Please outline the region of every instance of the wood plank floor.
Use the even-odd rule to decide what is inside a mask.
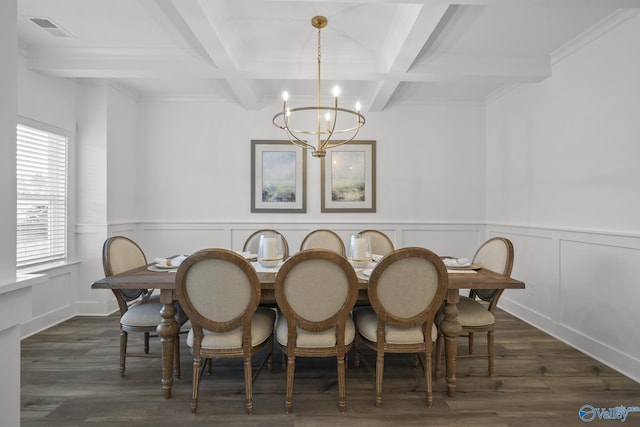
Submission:
[[[125,378],[118,377],[119,330],[117,317],[76,317],[22,341],[21,394],[21,425],[26,426],[57,426],[104,425],[169,426],[212,425],[237,426],[312,426],[345,425],[373,427],[390,425],[475,426],[568,426],[585,424],[578,416],[578,409],[585,404],[605,408],[620,406],[640,406],[640,385],[624,376],[500,310],[496,334],[496,375],[491,378],[486,375],[486,359],[458,359],[458,390],[455,398],[447,398],[444,379],[434,380],[434,405],[430,408],[424,407],[424,386],[421,368],[414,368],[410,355],[390,355],[386,357],[383,393],[384,406],[379,409],[374,407],[374,374],[366,368],[349,366],[347,373],[347,413],[338,412],[335,359],[297,359],[293,414],[284,412],[285,373],[280,369],[280,353],[276,351],[274,372],[263,371],[254,384],[254,416],[245,414],[242,365],[240,360],[216,361],[213,375],[204,377],[201,385],[198,415],[190,414],[192,359],[183,334],[181,338],[181,360],[182,378],[174,382],[173,397],[166,401],[161,395],[159,359],[129,358]],[[640,425],[640,413],[630,413],[624,425]],[[363,356],[370,366],[375,366],[375,354],[363,349]],[[130,348],[142,348],[138,333],[130,336]],[[589,425],[617,425],[620,421],[597,419]],[[484,350],[484,339],[477,337],[478,352]],[[152,350],[159,351],[159,344],[156,338],[152,343]],[[466,340],[460,340],[461,351]],[[257,364],[263,353],[254,359]]]

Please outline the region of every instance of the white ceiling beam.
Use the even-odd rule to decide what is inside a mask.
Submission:
[[[172,50],[128,49],[70,48],[44,48],[29,50],[27,54],[27,65],[30,69],[44,74],[58,77],[79,78],[85,77],[116,78],[187,78],[191,77],[208,78],[222,78],[221,73],[213,68],[210,64],[190,52],[179,49]]]
[[[417,17],[401,48],[392,62],[389,68],[389,72],[388,76],[398,75],[402,75],[407,72],[426,44],[436,28],[447,12],[449,8],[448,2],[444,2],[431,7],[423,7]],[[377,86],[374,90],[369,107],[369,111],[382,111],[389,101],[401,81],[400,79],[387,77],[381,82]]]
[[[246,109],[255,110],[260,109],[260,103],[258,97],[248,81],[241,76],[231,53],[219,36],[219,29],[215,23],[208,19],[205,11],[197,0],[157,0],[159,4],[168,3],[163,9],[166,13],[173,15],[170,19],[180,25],[184,24],[187,28],[178,29],[187,34],[192,34],[198,44],[202,46],[207,55],[225,77],[231,89],[237,97],[241,105]]]

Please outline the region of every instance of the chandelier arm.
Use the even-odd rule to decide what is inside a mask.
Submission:
[[[283,93],[284,106],[282,111],[274,116],[272,121],[275,126],[285,131],[290,142],[305,149],[308,148],[312,150],[312,155],[316,157],[324,157],[327,149],[348,143],[356,138],[360,129],[365,123],[365,118],[361,115],[359,103],[356,107],[356,111],[338,107],[338,91],[334,91],[334,102],[332,107],[326,107],[321,105],[321,29],[327,26],[327,19],[323,16],[315,16],[311,21],[313,27],[318,30],[317,39],[317,105],[313,107],[301,107],[290,109],[287,104],[288,92]],[[299,130],[291,128],[291,114],[304,111],[315,111],[316,119],[315,125],[311,125],[308,130]],[[342,113],[356,115],[355,126],[344,129],[337,128],[338,117]],[[316,143],[315,147],[297,135],[315,135]],[[339,141],[330,141],[334,136],[343,133],[353,133],[349,138]],[[328,117],[324,119],[323,115],[324,111]],[[333,123],[331,123],[331,116],[333,112]],[[282,122],[278,121],[282,115]],[[303,120],[305,126],[307,121]],[[307,118],[303,115],[302,119]]]
[[[326,144],[323,148],[324,150],[334,148],[347,143],[350,142],[355,139],[359,132],[360,127],[355,128],[355,132],[352,137],[346,140],[336,142],[328,144]]]
[[[334,133],[335,129],[338,119],[338,111],[339,113],[338,104],[338,100],[337,96],[335,97],[334,98],[334,116],[333,125],[332,125],[328,134],[324,142],[322,144],[320,149],[325,150],[329,143]]]
[[[285,129],[288,135],[288,137],[289,141],[295,145],[299,146],[303,148],[310,148],[314,150],[315,151],[314,147],[307,143],[306,141],[302,140],[296,136],[294,132],[290,129],[289,123],[289,119],[286,113],[285,113],[283,117],[284,117]]]

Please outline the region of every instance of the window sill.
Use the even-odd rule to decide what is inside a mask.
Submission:
[[[63,261],[59,261],[40,265],[21,268],[16,271],[18,276],[33,274],[45,274],[50,271],[56,269],[63,268],[79,264],[81,262],[77,260],[72,261],[70,260]]]

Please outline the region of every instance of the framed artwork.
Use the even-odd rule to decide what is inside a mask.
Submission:
[[[376,176],[375,141],[353,141],[346,144],[328,150],[326,157],[322,159],[321,170],[321,212],[376,212]]]
[[[287,141],[257,140],[251,140],[251,212],[260,213],[306,213],[306,150]]]

